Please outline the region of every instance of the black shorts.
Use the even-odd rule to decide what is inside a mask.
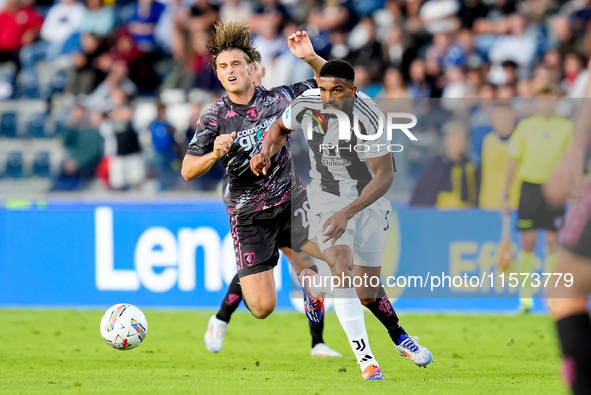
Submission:
[[[268,209],[255,212],[230,216],[231,226],[231,232],[234,242],[234,248],[239,277],[263,272],[274,268],[277,264],[279,257],[279,249],[285,247],[290,248],[297,252],[302,251],[298,248],[308,240],[308,233],[306,217],[292,216],[300,208],[304,209],[307,198],[305,193],[299,195],[293,200]]]
[[[521,230],[536,229],[542,228],[551,231],[557,231],[562,224],[565,212],[564,207],[558,207],[550,205],[544,197],[541,188],[542,184],[535,184],[527,182],[522,182],[521,193],[519,204],[517,228]]]
[[[583,190],[581,194],[572,206],[569,211],[565,225],[561,233],[561,243],[564,248],[573,253],[582,257],[591,259],[591,184],[588,184]]]

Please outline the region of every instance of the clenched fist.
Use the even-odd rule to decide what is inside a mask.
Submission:
[[[231,134],[225,134],[217,136],[214,142],[213,153],[215,159],[219,159],[228,153],[231,147],[236,136],[236,132],[232,132]]]
[[[258,153],[252,157],[250,161],[250,165],[251,169],[255,175],[259,176],[261,172],[264,176],[267,174],[267,170],[271,167],[271,163],[270,158],[266,155],[262,153]]]

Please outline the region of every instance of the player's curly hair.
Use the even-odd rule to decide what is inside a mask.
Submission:
[[[211,40],[206,46],[209,52],[212,56],[212,64],[215,69],[218,55],[224,51],[229,50],[240,50],[245,54],[247,62],[250,63],[260,59],[260,56],[256,50],[254,45],[251,27],[243,22],[234,20],[223,22],[218,22],[214,25],[213,36]]]

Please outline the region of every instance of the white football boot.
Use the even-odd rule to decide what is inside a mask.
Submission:
[[[431,352],[426,348],[418,343],[419,337],[414,336],[410,336],[400,344],[396,346],[396,350],[400,353],[401,356],[405,356],[414,362],[417,366],[421,367],[425,367],[433,361],[433,357]]]
[[[342,355],[336,351],[332,349],[327,345],[324,343],[317,343],[311,350],[311,356],[328,357],[342,357]]]
[[[208,350],[214,353],[218,353],[222,349],[227,327],[228,323],[218,319],[213,315],[209,320],[207,330],[204,337],[204,341],[206,346]]]

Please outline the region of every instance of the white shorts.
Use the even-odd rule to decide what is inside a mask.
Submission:
[[[113,156],[110,161],[109,168],[109,182],[112,188],[116,189],[120,189],[127,186],[133,186],[141,184],[145,178],[145,166],[143,158],[141,154],[131,154],[124,156]]]
[[[382,256],[390,228],[390,217],[392,210],[390,202],[384,198],[380,198],[370,206],[361,211],[348,221],[345,233],[333,245],[348,245],[354,253],[354,264],[359,266],[378,267],[382,265]],[[322,252],[331,246],[332,239],[325,243],[322,228],[328,218],[349,204],[352,200],[340,197],[324,192],[311,191],[308,188],[308,197],[311,208],[309,216],[310,223],[309,238],[318,244]]]

